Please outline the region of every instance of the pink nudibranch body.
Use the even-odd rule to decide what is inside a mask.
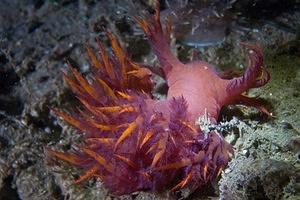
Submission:
[[[108,190],[116,195],[129,194],[136,191],[145,190],[159,190],[173,186],[171,191],[176,191],[187,187],[192,191],[197,189],[220,176],[221,172],[227,165],[233,152],[232,145],[225,141],[221,134],[214,131],[205,134],[196,123],[197,119],[207,113],[212,123],[216,123],[222,107],[229,104],[243,104],[256,107],[265,113],[270,114],[256,99],[242,95],[246,90],[264,85],[268,82],[270,77],[264,65],[262,51],[258,46],[242,43],[245,47],[249,49],[247,70],[242,76],[231,79],[225,79],[215,71],[213,66],[203,61],[196,61],[186,64],[181,63],[170,51],[170,35],[171,27],[169,22],[165,29],[161,26],[159,8],[157,7],[154,14],[148,21],[144,19],[136,19],[146,34],[163,70],[169,88],[166,99],[162,101],[154,98],[151,93],[152,87],[149,70],[130,60],[115,37],[107,32],[107,36],[112,46],[113,53],[110,57],[100,41],[98,58],[94,53],[91,48],[87,48],[93,69],[89,82],[77,70],[70,66],[74,79],[64,73],[65,80],[83,105],[77,114],[71,115],[57,110],[53,110],[55,114],[77,128],[83,135],[83,143],[78,146],[77,150],[66,152],[61,152],[54,150],[47,150],[50,157],[54,157],[81,168],[85,172],[74,182],[79,183],[93,177],[99,177]]]
[[[262,50],[257,46],[244,43],[240,43],[250,50],[248,57],[249,61],[249,65],[243,76],[231,79],[224,79],[217,74],[213,66],[205,62],[200,60],[185,64],[181,63],[171,52],[170,45],[170,40],[169,29],[167,25],[166,31],[164,31],[158,19],[160,11],[156,10],[156,17],[153,17],[150,25],[144,21],[140,20],[141,25],[149,39],[152,47],[159,60],[166,77],[169,88],[167,96],[168,99],[175,97],[183,96],[187,102],[190,115],[192,121],[207,112],[211,118],[211,122],[216,122],[221,108],[225,105],[239,103],[257,107],[260,110],[269,115],[267,111],[256,99],[244,96],[241,94],[250,89],[264,85],[270,80],[270,75],[264,66]]]

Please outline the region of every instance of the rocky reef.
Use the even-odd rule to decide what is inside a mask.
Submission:
[[[115,199],[96,179],[79,185],[74,185],[73,181],[79,176],[75,169],[67,165],[50,167],[45,163],[44,149],[49,146],[64,150],[73,148],[74,141],[81,141],[75,130],[50,114],[49,107],[61,107],[71,111],[78,104],[78,100],[73,97],[63,81],[61,69],[66,68],[65,62],[67,58],[77,66],[82,66],[79,70],[84,74],[88,73],[89,65],[84,43],[94,44],[95,38],[104,36],[104,28],[108,29],[121,38],[134,60],[146,62],[150,67],[158,64],[151,52],[146,39],[129,17],[136,14],[130,1],[65,0],[61,1],[50,0],[26,1],[2,0],[0,4],[0,163],[0,199],[79,199]],[[240,71],[244,69],[244,56],[239,53],[243,50],[238,41],[246,41],[259,44],[264,50],[267,65],[272,77],[271,82],[263,88],[252,91],[247,95],[260,97],[274,117],[266,118],[254,109],[238,106],[230,106],[223,110],[220,122],[225,124],[223,133],[228,141],[235,146],[235,153],[228,167],[222,174],[220,180],[213,183],[204,190],[193,194],[189,199],[222,199],[226,200],[263,199],[284,199],[295,200],[300,198],[300,63],[299,39],[300,15],[296,2],[289,1],[291,8],[276,9],[276,15],[268,14],[254,18],[252,10],[264,9],[263,13],[268,12],[269,7],[264,5],[262,1],[251,8],[251,12],[246,15],[244,9],[255,1],[248,1],[244,4],[239,1],[232,1],[232,5],[227,7],[232,16],[222,43],[213,44],[196,49],[180,41],[173,42],[173,50],[182,61],[189,61],[195,52],[199,52],[202,59],[214,64],[223,70]],[[155,194],[151,192],[140,192],[121,197],[121,199],[175,199],[179,197],[167,193]],[[140,10],[149,10],[153,1],[138,0],[136,4]],[[165,83],[161,81],[154,94],[163,98],[166,90]],[[207,1],[206,5],[216,5],[214,1]],[[182,191],[182,198],[189,195]],[[163,79],[155,77],[159,81]]]

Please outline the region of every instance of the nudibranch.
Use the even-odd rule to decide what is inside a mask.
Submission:
[[[151,78],[152,72],[147,68],[131,60],[116,38],[111,33],[107,33],[113,52],[110,54],[106,52],[102,43],[98,41],[99,55],[95,54],[91,47],[87,47],[87,52],[93,68],[92,75],[88,78],[83,77],[78,71],[69,64],[73,77],[64,73],[65,80],[82,104],[77,113],[73,115],[54,109],[53,113],[75,127],[83,134],[83,144],[78,145],[77,151],[63,152],[52,150],[47,151],[50,157],[65,161],[82,169],[84,173],[74,182],[79,183],[93,177],[98,177],[110,192],[116,195],[129,194],[136,191],[145,190],[160,190],[164,188],[176,191],[186,187],[192,191],[199,188],[217,178],[228,163],[233,150],[231,145],[225,141],[222,135],[214,130],[204,133],[196,122],[200,116],[207,114],[211,123],[216,124],[222,107],[229,104],[243,104],[256,107],[268,115],[267,110],[255,99],[242,95],[245,91],[251,88],[261,87],[267,83],[270,77],[264,65],[262,51],[258,46],[242,43],[249,51],[248,56],[248,68],[242,76],[230,79],[225,79],[215,71],[213,66],[203,61],[196,61],[186,64],[181,63],[172,53],[170,49],[170,38],[171,26],[169,21],[164,28],[160,21],[160,12],[157,6],[154,14],[150,16],[147,22],[143,17],[135,19],[143,29],[159,61],[169,88],[166,100],[159,100],[154,98],[151,93],[153,86]]]

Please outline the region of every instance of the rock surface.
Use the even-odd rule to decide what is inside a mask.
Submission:
[[[57,0],[39,0],[35,1],[1,0],[0,5],[0,151],[0,200],[65,199],[117,199],[108,193],[99,181],[91,180],[80,185],[75,185],[71,183],[79,174],[77,170],[67,165],[51,166],[45,162],[44,149],[51,146],[65,151],[73,147],[74,141],[80,141],[80,137],[66,124],[58,120],[49,113],[49,107],[57,107],[71,111],[78,103],[62,79],[61,69],[66,69],[65,60],[69,58],[83,73],[88,74],[89,64],[84,46],[85,42],[94,45],[97,36],[105,41],[103,28],[110,30],[118,36],[135,60],[144,62],[149,65],[157,65],[146,40],[137,26],[128,17],[137,14],[129,1]],[[276,10],[276,17],[268,18],[261,17],[259,22],[250,15],[243,15],[246,6],[238,1],[232,7],[232,14],[240,13],[222,44],[198,49],[201,53],[201,58],[223,69],[244,69],[244,54],[238,43],[242,41],[259,43],[266,51],[267,64],[271,72],[272,80],[266,87],[249,93],[265,100],[275,118],[267,119],[255,110],[242,107],[229,107],[223,111],[224,120],[230,120],[234,114],[238,119],[238,128],[226,132],[227,136],[235,146],[236,152],[228,168],[223,172],[220,183],[212,183],[212,186],[192,195],[190,199],[242,199],[268,199],[300,199],[299,157],[300,153],[300,69],[299,35],[297,39],[295,29],[300,27],[300,12],[296,10]],[[157,194],[150,192],[138,192],[138,193],[121,197],[120,199],[153,200],[177,198],[167,193]],[[174,50],[183,61],[188,61],[194,49],[179,42],[174,45]],[[139,10],[145,10],[153,1],[140,0],[135,2]],[[163,96],[165,92],[164,84],[161,80],[161,87],[156,90],[158,96]]]

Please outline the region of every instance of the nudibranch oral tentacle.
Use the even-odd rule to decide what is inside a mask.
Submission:
[[[146,19],[135,17],[135,19],[143,30],[147,37],[153,50],[159,61],[164,72],[166,77],[168,77],[170,71],[174,68],[180,67],[184,65],[172,54],[170,45],[171,39],[171,32],[172,26],[170,20],[166,20],[166,25],[167,26],[163,27],[160,21],[160,13],[159,6],[156,6],[154,15],[150,16],[149,21],[146,21]]]
[[[251,88],[252,88],[260,87],[266,84],[270,79],[270,75],[265,66],[264,67],[263,55],[262,51],[259,47],[252,45],[244,43],[240,43],[244,46],[249,49],[248,58],[249,65],[246,71],[243,76],[230,80],[230,81],[227,87],[228,93],[235,94],[240,94]]]
[[[83,144],[78,145],[78,150],[64,153],[54,150],[47,150],[49,156],[64,161],[81,168],[85,171],[74,183],[79,183],[92,177],[99,177],[109,191],[116,195],[128,194],[141,190],[160,190],[164,187],[174,191],[184,188],[188,188],[192,191],[217,178],[228,163],[233,152],[232,146],[224,140],[222,136],[214,130],[203,131],[196,122],[204,114],[209,122],[216,123],[222,106],[232,103],[242,103],[254,106],[266,113],[268,113],[256,100],[242,95],[242,93],[248,89],[261,86],[267,83],[269,79],[269,75],[263,64],[262,53],[261,49],[253,45],[245,45],[253,52],[249,54],[249,66],[242,77],[229,80],[223,79],[218,75],[210,64],[200,60],[187,64],[181,63],[172,53],[170,47],[170,35],[171,25],[167,24],[165,29],[161,26],[159,11],[159,6],[157,6],[154,15],[148,20],[136,18],[148,38],[154,52],[157,56],[166,78],[169,89],[165,100],[155,99],[151,94],[153,87],[150,70],[131,60],[116,38],[110,33],[106,34],[111,44],[112,54],[107,53],[102,43],[98,41],[99,55],[95,54],[91,48],[87,46],[87,51],[93,69],[89,81],[70,65],[69,66],[74,78],[64,72],[64,78],[84,107],[75,114],[70,114],[54,109],[53,113],[78,129],[83,135]]]

